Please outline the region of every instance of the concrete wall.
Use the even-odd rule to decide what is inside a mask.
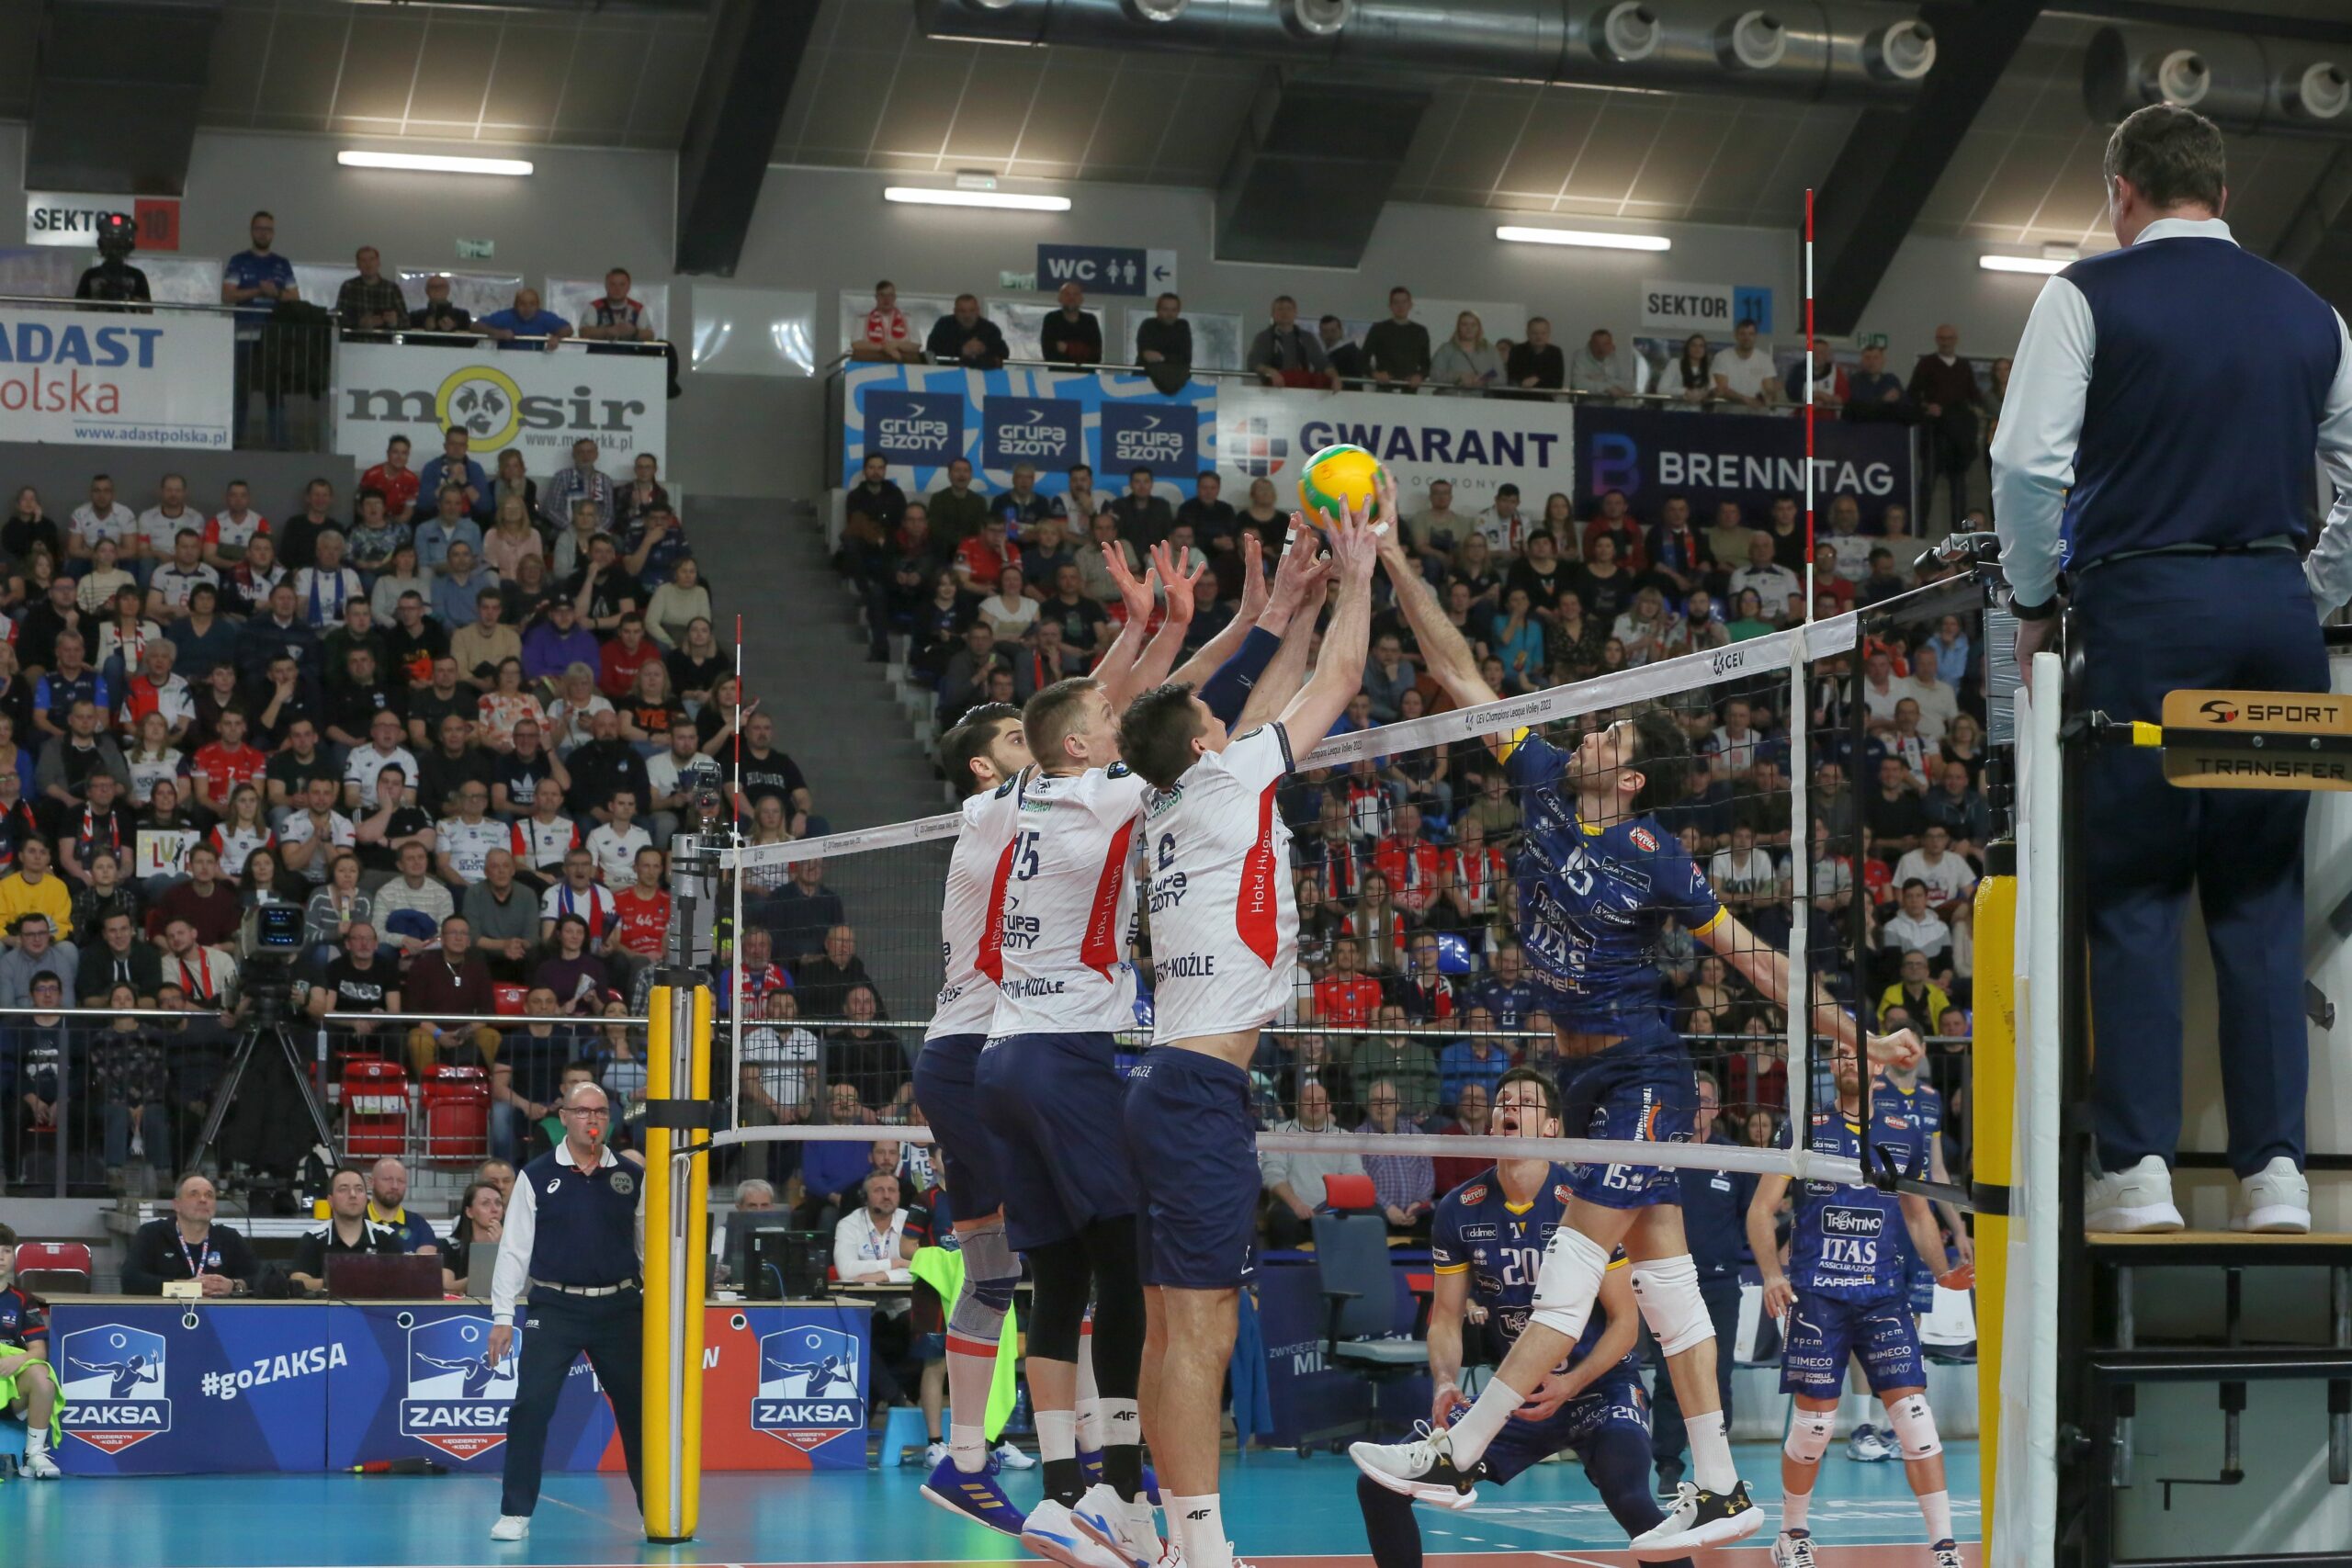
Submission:
[[[1070,187],[1076,209],[1055,216],[898,207],[881,201],[884,173],[771,168],[734,285],[817,291],[816,353],[821,361],[838,352],[838,295],[890,276],[908,293],[996,292],[1000,271],[1033,272],[1039,241],[1162,247],[1178,252],[1182,290],[1192,309],[1238,313],[1254,325],[1275,292],[1295,293],[1305,310],[1370,319],[1384,312],[1387,288],[1403,281],[1427,298],[1517,303],[1554,318],[1556,336],[1572,342],[1598,324],[1633,333],[1645,279],[1771,285],[1786,336],[1797,324],[1795,214],[1787,231],[1668,225],[1675,248],[1665,256],[1508,245],[1492,239],[1495,212],[1399,204],[1385,213],[1361,268],[1350,272],[1213,263],[1212,201],[1207,191],[1091,185]],[[329,262],[374,243],[392,265],[459,266],[541,276],[594,274],[617,262],[649,283],[668,276],[675,160],[657,153],[528,148],[538,172],[526,181],[343,170],[332,161],[341,138],[206,131],[197,138],[183,218],[187,252],[224,255],[243,247],[247,214],[264,205],[277,214],[279,250],[299,261]],[[673,473],[704,493],[808,496],[820,486],[823,396],[818,381],[688,374],[674,410]],[[1866,318],[1865,330],[1889,333],[1898,359],[1925,347],[1938,321],[1957,321],[1969,350],[1998,353],[2015,344],[2037,281],[1981,272],[1975,243],[1917,238],[1905,243]],[[20,209],[23,126],[0,123],[0,225]],[[458,237],[494,241],[493,261],[459,263]],[[691,280],[673,290],[673,315],[691,322]]]

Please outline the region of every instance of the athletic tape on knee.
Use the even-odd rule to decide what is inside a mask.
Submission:
[[[1021,1269],[1007,1243],[1001,1218],[972,1230],[958,1232],[965,1270],[964,1286],[951,1310],[947,1331],[953,1337],[988,1348],[983,1353],[993,1355],[1005,1315],[1012,1307]]]
[[[1819,1464],[1832,1439],[1836,1411],[1813,1411],[1799,1406],[1792,1411],[1790,1426],[1784,1443],[1784,1455],[1797,1463],[1809,1466]]]
[[[1035,1282],[1029,1340],[1030,1355],[1048,1361],[1076,1362],[1080,1329],[1089,1294],[1090,1276],[1083,1250],[1074,1238],[1031,1250],[1029,1258]]]
[[[1688,1253],[1668,1258],[1635,1263],[1632,1269],[1632,1286],[1644,1318],[1665,1355],[1673,1356],[1713,1338],[1713,1325],[1699,1287],[1695,1262]]]
[[[1890,1420],[1906,1462],[1923,1461],[1940,1453],[1942,1446],[1932,1412],[1923,1393],[1915,1393],[1888,1404]]]
[[[1609,1252],[1595,1241],[1565,1225],[1555,1234],[1539,1268],[1531,1314],[1532,1320],[1573,1340],[1580,1339],[1589,1320],[1608,1265]]]

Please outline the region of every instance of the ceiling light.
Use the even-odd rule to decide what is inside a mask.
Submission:
[[[883,191],[884,199],[893,202],[958,207],[999,209],[1035,211],[1063,212],[1071,210],[1072,202],[1066,197],[930,187],[889,186]]]
[[[2050,276],[2061,272],[2077,258],[2070,255],[2040,257],[1989,254],[1979,256],[1979,268],[1991,272]]]
[[[1495,230],[1497,239],[1509,242],[1592,248],[1651,252],[1665,252],[1671,248],[1671,240],[1662,236],[1503,225]]]
[[[341,166],[417,172],[452,173],[526,177],[534,174],[534,164],[526,160],[345,150],[338,152],[336,160]]]

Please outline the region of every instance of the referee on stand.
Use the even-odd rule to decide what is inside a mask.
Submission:
[[[2071,657],[2080,655],[2079,706],[2120,720],[2157,721],[2165,693],[2203,688],[2324,693],[2330,677],[2318,620],[2352,592],[2352,507],[2339,502],[2307,576],[2300,556],[2317,454],[2341,492],[2352,489],[2352,346],[2341,317],[2292,276],[2238,247],[2222,216],[2227,197],[2223,141],[2215,125],[2188,109],[2156,104],[2132,114],[2113,131],[2103,158],[2109,217],[2120,248],[2075,262],[2045,285],[2023,333],[1991,457],[2002,564],[2014,597],[2020,667],[2050,644],[2066,569]],[[2169,1176],[2182,1122],[2181,933],[2192,886],[2201,901],[2217,981],[2221,1063],[2232,1166],[2240,1179],[2233,1229],[2303,1233],[2311,1224],[2304,1166],[2308,1047],[2302,1004],[2304,794],[2172,788],[2152,752],[2105,748],[2083,769],[2089,1008],[2098,1047],[2093,1092],[2098,1168],[2088,1174],[2086,1228],[2108,1233],[2181,1229]]]
[[[605,1092],[591,1081],[573,1085],[560,1107],[565,1139],[519,1172],[506,1213],[492,1290],[493,1325],[486,1359],[495,1368],[514,1348],[516,1303],[527,1282],[530,1296],[515,1397],[508,1420],[501,1515],[491,1534],[497,1540],[524,1540],[539,1492],[548,1424],[575,1359],[584,1352],[610,1403],[641,1512],[643,1180],[639,1156],[616,1156],[605,1143],[611,1111]]]

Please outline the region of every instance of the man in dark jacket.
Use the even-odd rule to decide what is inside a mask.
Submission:
[[[1935,329],[1936,352],[1919,357],[1906,393],[1928,431],[1932,478],[1943,479],[1950,498],[1949,530],[1959,531],[1968,510],[1967,481],[1978,453],[1977,412],[1983,402],[1973,365],[1957,355],[1958,329],[1947,323]]]

